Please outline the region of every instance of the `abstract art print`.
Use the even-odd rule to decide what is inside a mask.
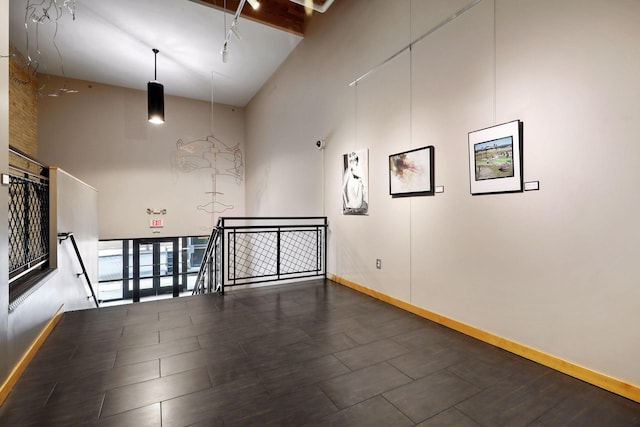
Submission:
[[[514,121],[469,133],[469,166],[471,195],[479,194],[517,192],[522,191],[522,131],[523,127],[521,121]]]
[[[368,149],[349,152],[343,155],[343,177],[342,181],[343,215],[368,215]]]
[[[389,156],[389,181],[390,195],[393,197],[404,197],[409,196],[434,195],[434,146],[424,147],[392,155]]]

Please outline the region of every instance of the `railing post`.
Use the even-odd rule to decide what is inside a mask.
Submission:
[[[276,269],[276,273],[279,280],[281,277],[280,273],[281,271],[281,229],[282,228],[278,227],[276,236],[277,236],[276,248],[277,252]]]

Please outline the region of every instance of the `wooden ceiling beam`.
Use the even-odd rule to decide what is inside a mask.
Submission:
[[[297,35],[304,36],[305,12],[304,7],[288,0],[260,0],[260,9],[254,10],[247,1],[241,13],[242,17],[256,21]],[[225,0],[191,0],[191,1],[221,10],[225,10]],[[240,0],[226,0],[226,10],[233,15],[237,10]]]

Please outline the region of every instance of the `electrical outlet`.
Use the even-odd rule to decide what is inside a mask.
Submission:
[[[381,259],[376,259],[376,267],[377,269],[381,269]]]

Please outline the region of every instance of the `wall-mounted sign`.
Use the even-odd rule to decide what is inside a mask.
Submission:
[[[163,220],[161,219],[151,219],[150,222],[150,228],[162,228],[163,226]]]

